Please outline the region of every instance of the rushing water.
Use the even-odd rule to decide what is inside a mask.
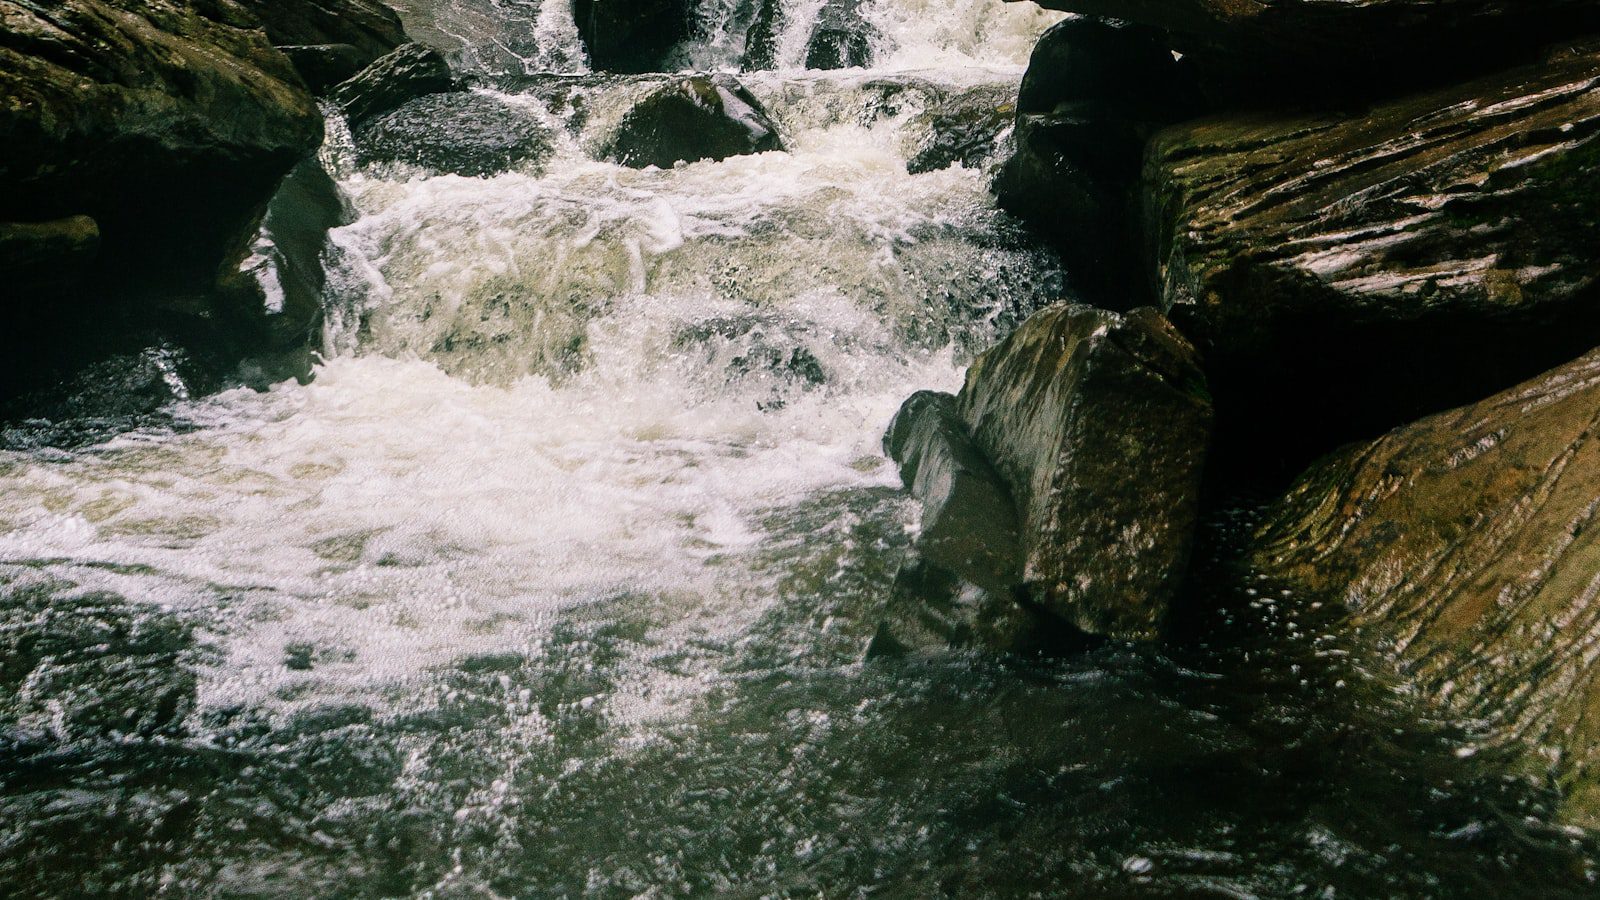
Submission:
[[[78,450],[13,449],[0,461],[0,895],[477,897],[892,894],[1283,897],[1593,895],[1593,841],[1543,824],[1548,797],[1505,772],[1465,728],[1419,721],[1351,663],[1323,612],[1266,584],[1193,598],[1184,639],[1161,651],[1112,647],[1063,661],[1006,661],[967,655],[890,664],[863,664],[862,652],[917,522],[877,441],[900,399],[918,388],[957,386],[964,361],[1064,287],[1054,259],[993,208],[980,170],[905,173],[933,103],[1015,85],[1033,38],[1055,17],[1020,5],[882,0],[868,4],[881,63],[873,72],[748,74],[746,81],[777,118],[790,151],[640,172],[593,160],[593,150],[649,79],[529,79],[504,97],[544,116],[561,137],[549,163],[483,180],[357,167],[336,134],[324,156],[359,215],[330,238],[327,355],[313,382],[174,401],[153,424]],[[410,0],[402,6],[484,72],[582,71],[568,9],[547,0]],[[682,52],[697,66],[722,66],[738,41],[713,27]],[[1217,567],[1242,523],[1223,516],[1207,532]]]

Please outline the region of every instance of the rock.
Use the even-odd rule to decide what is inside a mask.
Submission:
[[[1212,414],[1204,377],[1192,348],[1154,309],[1140,309],[1124,316],[1084,306],[1063,305],[1039,313],[971,366],[957,406],[974,442],[1010,490],[1019,512],[1028,596],[1039,609],[1089,634],[1125,640],[1153,639],[1183,579],[1192,542]]]
[[[1172,49],[1184,52],[1214,96],[1225,100],[1322,101],[1393,93],[1481,73],[1547,44],[1591,32],[1600,25],[1600,12],[1590,0],[1364,0],[1357,2],[1310,0],[1038,0],[1047,8],[1162,28]]]
[[[828,70],[869,66],[872,62],[874,29],[861,17],[859,0],[828,0],[817,15],[816,23],[807,44],[805,63],[807,69]]]
[[[264,28],[270,41],[287,55],[310,87],[318,93],[354,75],[362,68],[406,42],[407,37],[397,13],[377,0],[237,0]]]
[[[100,236],[98,224],[91,217],[79,215],[42,223],[0,223],[0,275],[11,288],[20,288],[60,281],[75,282],[86,267],[91,266],[99,250]]]
[[[1017,109],[1008,91],[985,87],[963,93],[944,102],[918,117],[929,134],[906,164],[908,172],[916,174],[948,168],[958,163],[969,168],[983,167],[1001,152],[1004,136],[1012,123]]]
[[[741,62],[741,68],[745,71],[773,70],[778,66],[778,36],[784,20],[781,0],[757,0],[753,20],[746,32],[745,50]]]
[[[1600,226],[1600,50],[1592,48],[1484,80],[1390,102],[1356,116],[1283,117],[1231,116],[1177,126],[1153,138],[1146,161],[1148,240],[1158,273],[1162,306],[1205,356],[1228,434],[1259,435],[1262,422],[1273,422],[1272,456],[1292,466],[1336,445],[1496,391],[1600,344],[1599,261],[1593,238]]]
[[[552,134],[530,111],[485,94],[464,92],[428,95],[410,101],[384,115],[369,121],[354,132],[363,159],[370,162],[402,162],[436,172],[474,177],[493,175],[526,163],[541,163],[550,155]]]
[[[605,157],[628,166],[669,168],[680,161],[719,160],[736,155],[783,150],[776,126],[754,98],[738,81],[727,75],[697,75],[674,81],[652,92],[628,113],[602,152]]]
[[[665,70],[666,57],[677,44],[689,36],[694,5],[687,0],[573,0],[573,14],[580,36],[588,49],[591,66],[597,70],[621,73],[640,73]]]
[[[307,159],[290,173],[270,202],[251,255],[242,267],[258,287],[260,307],[264,312],[262,326],[268,335],[270,347],[285,349],[312,344],[322,325],[322,296],[327,277],[321,260],[329,230],[354,220],[336,184],[316,159]]]
[[[1582,825],[1600,827],[1600,687],[1600,602],[1595,602],[1600,546],[1596,484],[1600,484],[1600,420],[1600,350],[1486,400],[1411,424],[1318,463],[1268,516],[1253,556],[1257,569],[1296,584],[1306,599],[1342,600],[1359,641],[1387,661],[1422,695],[1464,718],[1489,724],[1497,738],[1522,743],[1539,772],[1553,765],[1567,796],[1564,815]]]
[[[1099,305],[1123,309],[1149,302],[1135,287],[1146,281],[1138,248],[1137,184],[1142,147],[1154,131],[1193,112],[1197,105],[1180,66],[1157,35],[1146,28],[1070,18],[1047,31],[1036,46],[1019,93],[1013,153],[992,182],[1000,206],[1039,229],[1060,252],[1080,291]]]
[[[459,85],[447,62],[438,51],[412,42],[403,46],[373,63],[354,77],[335,88],[330,97],[344,113],[353,131],[370,120],[396,109],[410,100],[430,94],[456,91]]]
[[[203,339],[218,347],[232,340],[225,332],[241,312],[219,289],[245,257],[264,205],[285,173],[319,145],[322,117],[296,73],[241,10],[228,6],[155,3],[130,0],[71,0],[0,8],[0,190],[0,222],[39,223],[86,215],[99,227],[98,252],[75,254],[73,277],[39,283],[0,308],[0,395],[20,394],[85,348],[161,321],[181,319],[207,332]],[[21,283],[0,272],[0,284]]]

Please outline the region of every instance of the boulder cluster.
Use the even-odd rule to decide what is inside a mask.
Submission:
[[[1016,102],[1015,151],[993,181],[1000,203],[1054,241],[1073,272],[1076,301],[1043,311],[975,362],[959,396],[919,394],[908,401],[885,441],[924,508],[919,553],[906,567],[872,652],[904,652],[948,643],[1055,649],[1090,639],[1161,640],[1185,598],[1196,520],[1239,505],[1265,506],[1261,525],[1225,578],[1270,579],[1309,603],[1337,605],[1361,647],[1426,701],[1486,727],[1564,791],[1567,820],[1600,826],[1600,634],[1600,552],[1593,537],[1600,494],[1600,132],[1600,10],[1585,0],[1274,0],[1041,0],[1074,15],[1043,35]]]

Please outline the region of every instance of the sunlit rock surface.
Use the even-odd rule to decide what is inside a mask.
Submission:
[[[1153,639],[1185,573],[1199,502],[1200,483],[1211,423],[1210,399],[1194,351],[1159,313],[1145,308],[1123,316],[1084,306],[1063,305],[1038,314],[971,366],[957,406],[975,441],[1011,489],[1019,507],[1025,556],[1024,578],[1035,604],[1087,633],[1121,639]]]
[[[1225,117],[1174,127],[1155,137],[1146,157],[1147,231],[1162,300],[1173,320],[1206,356],[1223,410],[1243,431],[1273,420],[1282,430],[1273,449],[1306,455],[1495,392],[1600,344],[1595,288],[1600,269],[1594,238],[1600,220],[1600,54],[1591,49],[1480,81],[1377,106],[1362,115],[1301,117]]]
[[[1260,569],[1299,583],[1308,593],[1343,600],[1359,633],[1386,656],[1420,693],[1538,752],[1536,767],[1553,769],[1570,792],[1565,812],[1590,826],[1600,825],[1600,672],[1595,649],[1600,643],[1600,528],[1600,447],[1594,442],[1600,399],[1600,351],[1494,397],[1408,426],[1319,463],[1281,503],[1262,530],[1255,562]]]

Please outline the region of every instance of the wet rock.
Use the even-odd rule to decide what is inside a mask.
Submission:
[[[975,443],[1009,488],[1019,511],[1028,597],[1039,609],[1091,635],[1131,640],[1156,638],[1167,609],[1185,575],[1198,510],[1202,470],[1210,435],[1212,407],[1195,352],[1170,324],[1152,309],[1139,309],[1124,316],[1084,306],[1063,305],[1039,313],[971,366],[957,405]]]
[[[307,159],[290,173],[270,202],[251,255],[242,268],[258,288],[263,330],[269,335],[270,346],[277,348],[309,346],[322,325],[322,296],[326,278],[322,257],[329,231],[354,219],[337,186],[316,159]]]
[[[1123,24],[1070,18],[1048,30],[1036,46],[1018,96],[1014,151],[995,178],[992,186],[1000,206],[1037,228],[1059,250],[1083,293],[1100,305],[1123,310],[1149,301],[1140,288],[1146,281],[1138,248],[1137,186],[1142,147],[1154,131],[1193,112],[1197,104],[1179,65],[1156,32]]]
[[[455,91],[459,85],[444,57],[437,50],[415,43],[405,45],[377,60],[354,77],[340,85],[330,94],[331,98],[343,111],[352,129],[357,129],[370,120],[396,109],[411,100],[425,95]]]
[[[689,36],[694,5],[686,0],[573,0],[573,15],[581,38],[588,51],[592,67],[597,70],[622,73],[639,73],[665,70],[666,58],[675,45]]]
[[[777,39],[783,23],[783,9],[780,0],[757,0],[753,20],[746,32],[745,50],[741,62],[741,67],[745,72],[777,69]]]
[[[408,41],[397,13],[377,0],[238,0],[263,27],[270,41],[286,54],[309,86],[319,93],[347,79],[369,64]]]
[[[928,129],[929,135],[907,162],[908,173],[915,174],[945,169],[957,164],[970,168],[982,167],[1002,151],[1003,137],[1012,124],[1017,109],[1008,91],[983,88],[964,93],[943,102],[919,117]]]
[[[1168,314],[1203,352],[1231,434],[1259,434],[1259,422],[1274,421],[1273,456],[1300,465],[1326,448],[1501,389],[1600,344],[1600,310],[1595,304],[1600,265],[1592,237],[1600,227],[1600,50],[1591,48],[1480,81],[1383,104],[1357,116],[1278,117],[1238,116],[1205,120],[1165,130],[1153,140],[1146,160],[1148,238]]]
[[[395,110],[370,120],[354,132],[362,158],[370,162],[401,162],[436,172],[478,177],[501,173],[515,166],[541,163],[550,155],[552,134],[531,111],[485,94],[464,92],[427,95],[407,102]]]
[[[12,289],[63,281],[72,282],[80,278],[84,267],[91,265],[99,250],[100,234],[98,225],[91,217],[79,215],[41,223],[0,223],[0,276]]]
[[[1600,826],[1600,688],[1600,664],[1592,648],[1600,641],[1600,602],[1594,601],[1600,554],[1596,484],[1600,484],[1600,445],[1595,444],[1600,406],[1600,350],[1489,399],[1404,426],[1374,442],[1358,445],[1315,465],[1276,507],[1260,531],[1253,561],[1260,570],[1293,583],[1308,597],[1342,601],[1357,635],[1422,694],[1464,718],[1489,724],[1496,738],[1521,742],[1538,773],[1552,764],[1567,796],[1564,815],[1587,826]]]
[[[1373,0],[1329,3],[1322,0],[1274,0],[1262,3],[1233,0],[1040,0],[1039,6],[1160,28],[1171,47],[1184,53],[1216,96],[1237,101],[1252,99],[1298,102],[1391,94],[1427,83],[1439,83],[1501,67],[1514,56],[1600,28],[1600,11],[1588,0]]]
[[[671,168],[676,162],[706,159],[721,160],[730,156],[784,149],[776,127],[754,97],[737,80],[725,75],[697,75],[669,83],[650,94],[629,112],[603,150],[603,156],[627,166]]]
[[[131,0],[72,0],[44,5],[6,5],[0,20],[0,214],[0,222],[41,223],[87,215],[99,229],[98,250],[88,254],[89,240],[72,239],[71,271],[60,278],[0,273],[8,301],[0,312],[0,397],[15,397],[45,382],[71,379],[71,367],[126,334],[159,324],[197,333],[211,347],[244,347],[248,337],[232,332],[248,311],[224,288],[247,253],[264,205],[285,173],[318,146],[322,133],[321,114],[296,73],[243,11],[231,6],[144,3]],[[53,237],[35,250],[67,246]]]
[[[805,63],[807,69],[828,70],[869,66],[873,60],[872,44],[874,33],[872,26],[861,17],[859,0],[828,0],[817,16],[816,23],[807,44]]]

